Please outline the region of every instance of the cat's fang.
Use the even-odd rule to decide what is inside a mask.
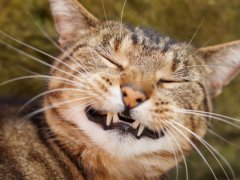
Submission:
[[[106,125],[109,126],[110,126],[111,122],[113,119],[113,113],[109,112],[107,114]]]
[[[113,123],[115,123],[119,122],[119,118],[117,113],[113,113]]]
[[[138,129],[136,128],[140,125],[140,121],[137,120],[132,123],[132,127],[135,129]]]
[[[144,129],[145,128],[143,124],[140,124],[140,125],[137,135],[138,137],[143,133]]]

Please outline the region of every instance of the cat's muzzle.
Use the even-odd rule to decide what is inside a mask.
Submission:
[[[92,108],[86,108],[85,112],[89,120],[101,126],[104,130],[108,131],[109,130],[116,130],[120,132],[121,134],[125,135],[130,134],[134,136],[135,138],[140,139],[143,137],[147,137],[153,139],[158,139],[164,136],[164,132],[163,131],[157,132],[155,132],[144,126],[139,123],[139,122],[132,119],[129,114],[127,116],[126,113],[105,113],[99,112],[95,110]]]

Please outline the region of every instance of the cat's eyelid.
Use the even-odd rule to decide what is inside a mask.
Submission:
[[[114,65],[121,69],[123,69],[123,66],[119,64],[114,61],[109,57],[103,54],[98,52],[100,56],[107,60]]]
[[[191,82],[189,80],[185,79],[178,79],[180,80],[174,79],[167,79],[161,78],[163,79],[158,80],[158,83],[178,83]]]

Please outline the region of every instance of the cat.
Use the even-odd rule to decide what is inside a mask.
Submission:
[[[205,136],[211,118],[215,118],[212,112],[212,100],[221,93],[223,88],[237,75],[240,69],[240,41],[202,48],[196,48],[188,43],[177,42],[152,30],[123,24],[119,22],[111,21],[102,22],[91,14],[76,0],[50,0],[51,8],[62,51],[61,55],[55,59],[48,78],[47,91],[41,94],[43,98],[43,106],[35,110],[31,109],[31,113],[22,118],[14,115],[21,105],[9,106],[1,102],[0,123],[0,179],[156,179],[163,178],[167,172],[182,162],[186,165],[185,157],[194,150],[198,150],[196,146],[196,142],[205,142],[201,139]],[[40,112],[45,114],[41,117],[33,117]],[[31,118],[31,121],[25,120]]]

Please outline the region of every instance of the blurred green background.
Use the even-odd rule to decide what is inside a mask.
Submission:
[[[234,0],[229,1],[223,0],[127,0],[126,6],[124,11],[123,22],[141,26],[151,27],[177,40],[188,42],[196,31],[201,22],[204,21],[192,43],[199,47],[232,41],[240,38],[240,0]],[[0,30],[1,30],[28,44],[32,45],[52,55],[56,56],[60,51],[45,37],[36,24],[40,24],[43,29],[48,33],[51,38],[57,41],[57,37],[52,20],[49,8],[49,4],[47,0],[1,0],[0,5]],[[48,74],[49,68],[11,50],[4,45],[0,43],[0,82],[26,75],[31,75],[30,71],[43,74]],[[207,137],[207,141],[211,143],[228,161],[232,166],[239,180],[240,178],[240,130],[220,122],[213,121],[211,130],[217,133],[222,137],[227,139],[229,143],[223,141],[210,133]],[[215,112],[240,119],[240,94],[239,90],[240,86],[240,76],[238,76],[225,90],[216,100],[215,107]],[[20,97],[29,98],[43,91],[45,87],[45,83],[40,79],[29,79],[16,82],[0,87],[0,97]],[[213,179],[211,172],[207,166],[197,153],[193,153],[188,159],[188,164],[190,179],[198,180],[207,179]],[[104,0],[107,18],[113,20],[119,20],[123,4],[123,0]],[[81,0],[82,4],[99,19],[105,20],[103,8],[102,0]],[[45,61],[51,62],[51,59],[10,40],[10,39],[0,35],[0,40],[15,46],[19,49]],[[226,179],[222,169],[213,157],[203,146],[201,150],[212,166],[214,171],[219,179]],[[184,164],[179,165],[180,175],[180,179],[185,179],[184,171]],[[227,166],[222,163],[228,173]],[[175,176],[174,170],[171,174]],[[34,20],[30,17],[33,16]]]

